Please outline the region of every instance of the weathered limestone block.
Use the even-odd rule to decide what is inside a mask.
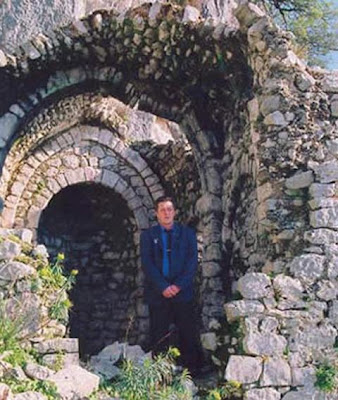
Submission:
[[[241,317],[250,316],[253,314],[259,314],[264,312],[264,305],[258,301],[252,300],[238,300],[225,304],[225,310],[227,318],[229,322],[233,321]]]
[[[285,396],[281,399],[284,400],[313,400],[313,398],[312,394],[305,391],[306,390],[301,390],[299,391],[291,391],[285,394]]]
[[[324,184],[314,183],[310,186],[309,191],[309,193],[311,197],[315,198],[319,197],[320,198],[327,197],[331,197],[335,195],[335,184]]]
[[[316,372],[314,367],[304,367],[302,368],[293,368],[291,369],[292,377],[292,386],[307,386],[312,385],[312,387],[316,380],[315,373]]]
[[[187,5],[184,10],[183,18],[182,21],[183,23],[188,22],[196,22],[198,21],[200,17],[200,13],[198,9],[189,5]]]
[[[303,294],[304,288],[301,282],[298,280],[282,274],[279,274],[273,281],[273,286],[276,293],[281,297],[285,299],[296,300],[301,299]]]
[[[25,43],[21,45],[21,47],[24,51],[29,59],[33,60],[38,58],[41,56],[39,51],[29,42],[25,42]]]
[[[297,74],[295,80],[295,84],[301,91],[305,92],[311,88],[316,82],[314,78],[309,74],[305,71],[302,71],[302,73]]]
[[[98,389],[99,383],[100,378],[96,375],[87,371],[81,367],[73,365],[59,371],[53,375],[50,379],[50,381],[56,383],[57,390],[64,400],[71,400],[76,396],[80,398],[90,395],[94,390]]]
[[[7,240],[1,243],[0,244],[0,259],[5,260],[11,260],[20,254],[21,250],[21,248],[20,244]]]
[[[13,398],[12,395],[11,390],[9,386],[3,383],[0,383],[0,399],[3,400],[11,400]]]
[[[338,257],[336,256],[332,256],[329,261],[328,264],[328,278],[331,280],[336,280],[338,277]]]
[[[32,252],[32,253],[35,257],[39,257],[43,258],[47,260],[49,257],[48,251],[45,245],[41,244],[35,246]]]
[[[12,229],[0,228],[0,236],[4,238],[7,238],[8,236],[13,234],[23,241],[31,244],[33,233],[31,230],[27,229]],[[14,243],[9,240],[8,241],[10,243]],[[17,243],[14,244],[16,244],[19,246],[21,246]],[[4,243],[7,241],[3,242]]]
[[[7,285],[8,283],[9,282],[16,282],[17,280],[36,275],[36,270],[32,267],[23,263],[14,261],[10,261],[12,262],[7,263],[2,266],[0,266],[0,280],[7,281]]]
[[[264,362],[263,374],[261,380],[260,379],[261,386],[287,386],[291,385],[291,371],[290,367],[288,363],[285,359],[281,358],[270,358]]]
[[[249,273],[240,278],[238,282],[238,290],[244,298],[249,299],[259,299],[265,297],[269,297],[272,293],[271,286],[271,282],[270,278],[266,275],[262,273]]]
[[[205,262],[216,262],[220,260],[221,260],[222,257],[220,245],[215,243],[209,244],[211,245],[206,246],[204,253],[204,258]]]
[[[321,208],[329,208],[338,207],[338,200],[334,198],[317,198],[310,200],[308,203],[311,209],[313,210]]]
[[[312,171],[305,171],[307,172],[303,172],[296,174],[285,181],[285,185],[287,189],[291,189],[293,190],[305,188],[310,186],[314,180]]]
[[[123,344],[123,355],[126,360],[129,360],[133,362],[137,362],[147,357],[147,356],[143,350],[139,345],[133,345]]]
[[[150,353],[146,354],[139,345],[129,345],[125,343],[114,342],[113,344],[105,347],[98,355],[91,357],[90,362],[92,368],[94,372],[108,379],[110,379],[119,374],[120,370],[114,365],[122,358],[132,361],[136,363],[140,363],[150,356]]]
[[[231,381],[236,381],[244,384],[256,382],[259,378],[262,372],[262,359],[258,357],[238,356],[231,356],[227,365],[225,373],[225,379]]]
[[[324,281],[320,281],[319,283],[319,287],[316,293],[319,298],[325,301],[328,301],[336,299],[338,295],[338,282]]]
[[[259,113],[259,107],[257,98],[254,98],[247,103],[249,114],[250,123],[251,122],[253,122],[257,120]]]
[[[266,317],[261,320],[260,329],[260,330],[263,334],[268,333],[275,333],[279,325],[278,319],[273,317]]]
[[[320,183],[329,183],[334,182],[338,180],[338,160],[333,160],[335,161],[330,161],[322,163],[314,167],[314,170],[317,178],[319,179]]]
[[[44,354],[61,352],[72,353],[78,353],[79,350],[78,339],[66,338],[59,338],[55,339],[52,339],[44,341],[39,343],[35,343],[33,346],[35,350],[39,352],[40,354]]]
[[[50,368],[54,368],[59,367],[65,368],[69,366],[70,365],[79,365],[80,360],[79,359],[79,354],[77,353],[64,353],[66,354],[61,353],[62,357],[60,359],[60,353],[55,353],[51,354],[46,354],[42,356],[42,361],[44,365]]]
[[[209,193],[205,193],[197,202],[196,206],[196,210],[203,215],[214,212],[220,212],[222,209],[222,203],[220,198],[214,195]]]
[[[203,263],[202,266],[202,273],[203,277],[207,277],[209,278],[217,276],[219,276],[221,271],[221,268],[219,264],[214,262],[209,262],[207,263]]]
[[[272,388],[265,388],[261,389],[251,389],[247,391],[244,395],[244,400],[280,400],[281,398],[281,394],[276,390]]]
[[[215,333],[213,332],[206,332],[208,333],[201,334],[201,343],[202,345],[206,350],[215,351],[217,347],[217,338]]]
[[[288,123],[283,114],[280,111],[276,111],[268,115],[264,118],[264,124],[270,126],[279,126],[283,127],[288,125]]]
[[[272,333],[250,333],[244,337],[243,342],[243,346],[246,352],[251,355],[260,355],[265,356],[282,355],[287,345],[287,340],[283,336]]]
[[[22,318],[22,326],[20,331],[20,335],[24,336],[31,335],[36,333],[40,327],[42,312],[41,302],[39,296],[30,292],[24,292],[17,298],[11,298],[7,300],[6,305],[6,310],[9,316],[17,316],[19,313]]]
[[[280,299],[279,299],[277,306],[278,310],[295,310],[299,309],[301,310],[308,307],[308,305],[305,301],[301,300]]]
[[[24,371],[27,376],[33,379],[41,380],[45,380],[47,379],[55,373],[56,372],[44,366],[38,364],[28,363],[24,366]]]
[[[264,97],[260,105],[260,110],[264,117],[280,109],[281,97],[278,95],[270,95],[272,96],[268,96]]]
[[[338,74],[335,72],[337,71],[332,71],[326,74],[325,74],[321,83],[321,86],[324,91],[330,93],[338,93]]]
[[[332,305],[330,308],[329,313],[329,317],[330,319],[337,329],[338,329],[338,300],[334,300],[332,303]]]
[[[244,329],[246,334],[255,333],[256,333],[259,331],[259,327],[260,319],[258,316],[249,316],[245,318],[244,317],[243,323],[244,321]]]
[[[338,100],[335,100],[331,102],[331,114],[333,117],[337,117],[338,119]]]
[[[330,154],[331,154],[336,157],[337,155],[338,157],[338,139],[331,139],[333,140],[329,140],[326,142],[326,146]],[[338,101],[338,95],[336,100]],[[338,108],[338,103],[337,106]]]
[[[296,332],[292,335],[289,345],[291,351],[304,351],[305,348],[306,351],[326,349],[327,348],[332,348],[334,345],[337,333],[336,329],[329,323],[327,322],[322,324],[319,326],[311,326],[307,327],[301,331]]]
[[[337,243],[338,241],[338,232],[334,230],[322,228],[318,228],[320,229],[315,229],[304,233],[304,239],[308,241],[313,244],[323,244],[327,245]]]
[[[7,64],[7,59],[5,54],[1,49],[0,51],[0,66],[1,68],[6,66]]]
[[[257,198],[259,203],[260,203],[269,198],[273,193],[273,191],[272,186],[270,182],[266,182],[266,183],[258,187],[257,188]]]
[[[289,265],[290,272],[296,277],[307,282],[314,282],[322,276],[324,271],[324,267],[325,257],[315,254],[308,254],[306,255],[302,255],[295,258]]]
[[[314,388],[304,388],[304,389],[293,391],[288,392],[284,395],[283,400],[336,400],[336,393],[332,393],[332,394],[321,391]]]
[[[68,154],[63,157],[63,160],[62,160],[65,167],[73,169],[78,168],[80,164],[80,160],[79,159],[76,155],[72,154]]]
[[[265,17],[264,13],[259,7],[252,3],[245,2],[241,2],[238,7],[234,10],[234,13],[236,17],[240,22],[241,26],[249,27],[253,25],[254,23],[258,21],[263,17]]]
[[[310,223],[312,227],[317,228],[333,228],[337,229],[338,227],[338,207],[333,207],[335,208],[327,208],[311,212],[310,213]]]
[[[9,113],[4,114],[0,119],[1,132],[0,137],[0,148],[4,147],[8,140],[16,130],[19,123],[19,119],[16,115]]]

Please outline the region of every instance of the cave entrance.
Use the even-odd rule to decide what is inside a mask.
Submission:
[[[146,335],[148,319],[146,311],[142,305],[142,279],[138,265],[137,226],[133,214],[120,194],[100,184],[88,183],[81,183],[64,188],[53,197],[41,215],[38,230],[38,241],[46,246],[53,259],[61,252],[65,254],[65,270],[75,269],[79,271],[76,282],[70,294],[73,306],[69,314],[69,336],[79,338],[81,358],[95,354],[107,345],[117,340],[141,344]]]

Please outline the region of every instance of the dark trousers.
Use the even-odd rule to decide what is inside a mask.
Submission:
[[[191,371],[195,370],[201,367],[203,363],[203,354],[200,344],[193,302],[174,302],[170,299],[166,299],[158,305],[149,305],[150,317],[150,327],[153,353],[158,354],[167,350],[172,343],[172,332],[170,332],[171,325],[175,324],[178,335],[178,344],[181,354],[181,363]]]

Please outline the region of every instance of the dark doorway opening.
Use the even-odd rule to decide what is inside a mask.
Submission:
[[[65,270],[75,269],[79,271],[75,285],[71,291],[70,296],[73,306],[69,315],[69,336],[79,338],[80,346],[80,354],[82,358],[96,353],[116,340],[141,344],[146,335],[148,323],[147,312],[142,305],[142,281],[138,267],[137,227],[135,219],[125,200],[111,189],[99,184],[85,183],[66,187],[55,195],[43,212],[39,222],[38,233],[38,242],[45,244],[52,258],[61,252],[65,254]]]

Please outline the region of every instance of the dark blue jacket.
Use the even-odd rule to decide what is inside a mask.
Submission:
[[[171,250],[171,262],[169,278],[165,278],[162,273],[163,253],[163,249],[161,231],[160,225],[155,226],[141,233],[141,257],[142,265],[145,275],[145,299],[148,304],[155,304],[164,300],[162,293],[169,285],[174,284],[182,289],[174,298],[169,300],[176,301],[187,302],[193,299],[193,283],[197,268],[198,259],[196,234],[191,228],[175,223],[175,228],[173,234]]]

